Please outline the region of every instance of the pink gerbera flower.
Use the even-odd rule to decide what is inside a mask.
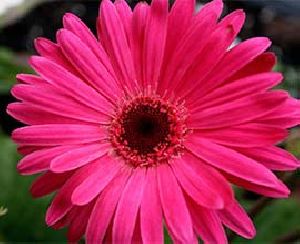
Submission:
[[[36,48],[41,57],[32,57],[30,63],[38,75],[18,75],[19,84],[12,89],[12,94],[22,101],[8,105],[8,113],[29,126],[15,130],[12,137],[19,146],[19,152],[25,156],[17,166],[22,175],[43,173],[33,184],[31,191],[35,198],[57,191],[46,215],[46,223],[55,228],[69,226],[68,241],[76,241],[84,234],[88,243],[99,243],[103,241],[126,243],[135,241],[144,243],[163,242],[163,223],[174,241],[178,243],[197,243],[197,236],[208,243],[226,243],[223,224],[245,238],[254,238],[255,230],[249,217],[235,199],[231,184],[271,197],[287,197],[290,191],[270,170],[292,170],[299,166],[297,160],[287,152],[273,145],[285,139],[288,133],[287,128],[297,125],[300,120],[299,101],[290,97],[285,91],[270,89],[281,82],[283,75],[271,71],[275,63],[274,54],[264,52],[271,44],[267,38],[253,38],[229,48],[244,23],[244,11],[238,10],[219,20],[222,9],[222,0],[215,0],[203,7],[199,13],[194,12],[194,0],[177,0],[169,12],[167,0],[153,0],[151,6],[140,2],[132,12],[124,0],[113,2],[102,0],[98,22],[98,40],[78,18],[71,14],[66,14],[64,18],[64,28],[57,33],[57,44],[42,38],[36,40]]]

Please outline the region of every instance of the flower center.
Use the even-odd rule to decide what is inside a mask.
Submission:
[[[174,105],[160,98],[145,96],[138,96],[131,100],[124,102],[117,114],[111,125],[111,141],[117,155],[123,157],[127,163],[136,167],[139,166],[146,166],[155,165],[166,161],[172,157],[178,156],[182,150],[182,141],[188,131],[185,125],[185,108],[181,105]]]

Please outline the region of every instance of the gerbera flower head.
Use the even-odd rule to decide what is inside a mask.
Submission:
[[[226,243],[224,225],[246,238],[254,238],[255,230],[249,217],[235,199],[232,188],[233,184],[269,197],[287,197],[290,191],[270,170],[293,170],[299,166],[298,160],[284,150],[274,146],[288,136],[287,129],[298,124],[300,119],[299,101],[291,97],[284,91],[271,89],[282,81],[282,74],[271,71],[276,61],[274,55],[265,51],[271,44],[269,40],[261,37],[249,39],[231,48],[232,43],[243,25],[245,16],[242,10],[238,10],[220,19],[223,1],[215,0],[205,5],[199,12],[195,12],[195,0],[177,0],[169,10],[167,0],[153,0],[151,5],[139,2],[132,12],[124,0],[115,1],[102,0],[97,26],[98,39],[75,15],[65,14],[63,21],[64,26],[57,34],[57,44],[41,37],[36,39],[35,46],[40,56],[31,57],[30,62],[37,75],[20,74],[16,77],[21,82],[12,89],[12,94],[21,101],[8,105],[8,113],[28,126],[14,130],[12,137],[19,146],[19,152],[25,156],[17,166],[22,175],[42,173],[33,184],[31,190],[33,196],[38,198],[55,191],[53,200],[47,211],[46,223],[54,228],[68,227],[68,239],[75,242],[84,235],[88,243],[111,241],[115,243],[136,241],[146,243],[163,242],[163,222],[174,242],[196,244],[198,236],[207,243]]]

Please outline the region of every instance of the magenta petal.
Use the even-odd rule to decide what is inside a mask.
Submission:
[[[268,147],[256,148],[248,148],[238,149],[238,152],[239,151],[248,157],[252,158],[263,165],[270,169],[275,170],[294,170],[300,167],[300,163],[297,158],[285,150],[282,149],[278,147],[272,146]]]
[[[246,97],[232,102],[209,108],[201,110],[200,109],[194,112],[194,115],[188,118],[188,122],[191,128],[200,129],[207,129],[218,128],[236,125],[245,123],[263,116],[270,113],[274,110],[280,106],[287,100],[288,96],[286,92],[280,91],[271,91],[273,92],[264,93]]]
[[[92,88],[86,84],[84,82],[61,67],[50,61],[42,57],[33,56],[30,60],[31,65],[47,82],[56,87],[63,92],[66,93],[84,105],[93,109],[101,113],[106,115],[111,114],[112,106],[98,93]],[[67,80],[69,82],[64,82]]]
[[[75,190],[72,195],[72,203],[79,206],[85,205],[91,201],[111,182],[121,169],[121,164],[114,159],[110,156],[106,156],[101,158],[96,161],[97,165],[94,171],[89,175],[86,178]]]
[[[38,173],[49,169],[51,160],[64,153],[69,151],[70,150],[74,149],[74,146],[59,146],[61,147],[56,147],[48,149],[44,149],[36,151],[28,155],[21,160],[17,166],[17,168],[21,174],[25,175]]]
[[[160,73],[163,60],[164,51],[166,39],[167,31],[168,4],[168,0],[153,0],[151,4],[150,10],[148,14],[147,22],[145,28],[144,51],[144,76],[145,86],[149,85],[153,87],[157,87],[158,80]]]
[[[141,231],[143,243],[147,244],[156,243],[163,243],[163,228],[162,221],[163,223],[162,215],[162,211],[161,204],[159,196],[157,182],[156,169],[148,168],[146,174],[145,178],[145,183],[141,205],[140,212],[141,220]]]
[[[202,138],[192,134],[185,143],[186,147],[193,152],[193,154],[202,159],[207,163],[234,176],[244,179],[246,181],[268,187],[274,187],[278,185],[278,180],[274,174],[268,169],[263,166],[252,159],[245,156],[229,148],[221,146]]]
[[[112,100],[111,96],[116,97],[121,94],[121,91],[117,85],[115,80],[108,72],[104,66],[95,55],[90,48],[86,46],[84,42],[78,37],[71,32],[65,29],[63,29],[58,32],[57,36],[58,42],[62,49],[65,55],[68,59],[78,71],[87,81],[91,85],[105,97],[109,100]],[[107,97],[107,94],[110,94],[110,97]]]
[[[288,136],[288,132],[286,129],[263,124],[248,123],[246,124],[240,125],[213,130],[198,130],[195,132],[197,136],[202,137],[211,141],[215,143],[228,146],[245,147],[249,147],[270,146],[278,143],[284,140]]]
[[[55,174],[50,171],[48,171],[42,175],[35,180],[32,185],[30,189],[30,191],[33,197],[36,198],[42,197],[49,194],[63,186],[66,181],[71,177],[73,172],[69,172],[60,174]]]
[[[107,153],[110,147],[110,145],[106,144],[93,144],[91,145],[83,145],[73,150],[70,150],[64,153],[61,153],[60,156],[53,159],[50,166],[51,170],[57,173],[72,170],[78,168],[91,162],[101,157]]]
[[[211,184],[211,180],[207,177],[203,176],[203,174],[198,175],[193,169],[189,167],[190,161],[195,160],[194,158],[190,157],[184,157],[186,158],[178,159],[173,162],[171,166],[178,181],[187,194],[192,198],[199,204],[208,208],[213,208],[219,209],[224,207],[224,201],[220,195],[218,194],[218,190],[214,188]],[[203,173],[209,171],[209,169],[204,167]]]
[[[255,235],[256,233],[255,228],[251,220],[247,215],[247,214],[243,208],[237,203],[239,202],[234,201],[233,203],[222,210],[218,210],[217,213],[220,218],[225,225],[234,231],[239,235],[245,237],[243,238],[252,239]]]
[[[157,168],[158,185],[162,207],[163,208],[164,218],[169,231],[174,241],[184,243],[197,243],[194,233],[190,214],[186,205],[182,190],[178,184],[176,179],[171,169],[168,165],[162,165]]]
[[[70,211],[73,206],[72,202],[71,201],[71,196],[74,190],[98,167],[97,163],[93,163],[86,166],[75,172],[66,182],[60,189],[54,198],[50,206],[47,211],[46,216],[46,221],[47,225],[52,225],[62,218]]]
[[[145,174],[145,169],[135,169],[128,181],[121,196],[116,209],[113,227],[113,243],[130,243],[132,239],[135,225],[138,211],[140,207],[141,202],[143,194]]]
[[[40,77],[36,75],[26,74],[18,74],[16,77],[17,80],[21,83],[29,84],[33,85],[37,84],[38,85],[45,83],[44,79],[43,79]]]
[[[104,129],[95,126],[81,125],[76,125],[55,124],[51,125],[40,125],[28,126],[17,129],[13,132],[12,138],[16,143],[24,145],[30,145],[53,146],[69,144],[72,145],[81,144],[98,141],[105,138]]]
[[[97,199],[95,206],[93,210],[89,219],[86,234],[86,239],[87,243],[101,243],[104,239],[106,231],[110,223],[112,218],[115,211],[116,206],[121,195],[124,189],[126,183],[132,171],[126,168],[125,170],[121,171],[119,175],[106,187]]]
[[[202,207],[198,205],[190,199],[187,199],[188,206],[191,213],[192,218],[194,226],[194,228],[197,234],[203,239],[204,243],[227,243],[227,240],[225,232],[221,222],[217,214],[216,215],[216,211],[205,208]]]
[[[135,82],[136,78],[135,75],[135,71],[133,63],[132,54],[128,43],[124,25],[122,20],[119,15],[113,3],[109,0],[102,0],[100,8],[100,24],[102,30],[100,34],[103,45],[106,51],[110,57],[112,63],[117,77],[121,82],[122,88],[129,88],[132,92],[135,87]]]

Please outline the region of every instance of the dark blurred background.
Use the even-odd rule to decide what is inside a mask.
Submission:
[[[44,223],[44,214],[51,197],[36,200],[32,200],[28,191],[32,177],[22,177],[17,175],[15,168],[19,155],[17,155],[15,146],[9,138],[11,131],[21,125],[5,114],[5,109],[8,103],[14,101],[8,91],[15,82],[15,74],[20,73],[29,73],[33,71],[26,65],[29,55],[34,54],[33,41],[37,36],[43,36],[55,41],[56,30],[62,27],[62,17],[67,12],[71,12],[82,18],[85,23],[95,32],[95,22],[98,12],[99,1],[68,0],[55,1],[51,0],[0,0],[0,238],[0,242],[25,241],[29,242],[44,241],[64,241],[64,231],[54,231],[46,227]],[[288,90],[292,95],[299,98],[300,94],[300,0],[226,0],[224,15],[238,8],[243,8],[247,15],[245,26],[236,41],[237,43],[247,38],[255,36],[267,36],[274,42],[271,51],[275,52],[278,58],[277,70],[283,72],[285,76],[285,80],[281,87]],[[300,243],[300,188],[299,173],[280,174],[294,191],[292,197],[288,200],[269,201],[247,192],[237,189],[237,195],[245,206],[254,217],[258,232],[257,237],[251,241],[246,241],[229,234],[233,242],[263,243],[270,242],[284,243],[289,242]],[[300,156],[300,129],[293,128],[289,139],[281,145],[296,155]],[[139,1],[127,1],[132,7]],[[198,9],[207,1],[198,1]],[[6,213],[1,206],[8,209]]]

